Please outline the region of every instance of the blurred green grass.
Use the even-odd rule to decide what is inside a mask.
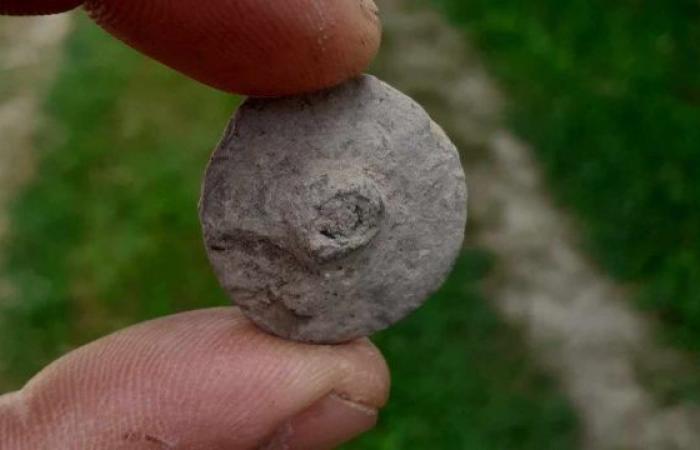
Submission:
[[[229,303],[214,279],[204,255],[196,212],[199,183],[207,157],[238,100],[191,82],[122,46],[82,19],[66,45],[66,57],[60,74],[45,104],[51,123],[41,132],[38,173],[14,204],[6,272],[17,289],[15,298],[0,308],[0,379],[5,389],[17,387],[45,364],[67,350],[114,330],[145,319],[183,310]],[[480,294],[480,283],[495,262],[476,248],[463,253],[449,282],[419,313],[376,338],[393,369],[393,398],[377,431],[347,447],[381,449],[431,448],[458,449],[564,449],[576,447],[576,418],[554,384],[533,364],[518,332],[503,325]]]
[[[225,303],[224,299],[211,274],[201,248],[196,209],[199,180],[211,148],[237,100],[191,82],[148,61],[103,35],[101,31],[81,21],[67,44],[65,62],[45,104],[49,122],[38,143],[40,165],[34,182],[20,195],[13,208],[6,270],[18,291],[10,307],[3,310],[2,342],[7,344],[1,353],[14,381],[21,381],[62,351],[124,325],[177,310]]]
[[[665,336],[683,349],[700,350],[700,149],[700,3],[693,0],[626,0],[613,2],[601,0],[530,0],[432,0],[478,44],[479,50],[511,96],[510,110],[513,126],[532,144],[546,171],[556,196],[579,217],[592,253],[616,278],[637,288],[639,303],[667,324]]]
[[[476,249],[467,249],[458,261],[452,276],[439,292],[417,313],[390,330],[379,334],[374,340],[385,354],[393,373],[392,397],[377,431],[344,448],[349,450],[372,449],[392,450],[415,449],[458,449],[491,450],[514,449],[576,449],[576,422],[569,405],[553,390],[551,381],[535,367],[529,357],[519,333],[503,324],[479,293],[479,284],[488,274],[494,262],[489,255]]]

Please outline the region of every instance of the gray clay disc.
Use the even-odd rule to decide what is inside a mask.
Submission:
[[[466,220],[466,185],[457,150],[444,133],[415,101],[372,76],[364,76],[333,89],[309,95],[272,99],[249,98],[239,109],[212,158],[206,174],[200,207],[200,215],[208,255],[221,284],[249,318],[266,331],[290,339],[315,343],[338,343],[369,335],[390,326],[419,307],[442,284],[461,248]]]

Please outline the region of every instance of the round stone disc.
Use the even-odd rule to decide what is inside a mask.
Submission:
[[[462,245],[466,220],[466,182],[456,148],[416,102],[372,76],[363,76],[335,88],[310,95],[270,99],[250,98],[241,106],[212,157],[206,173],[200,205],[200,215],[207,252],[220,283],[249,318],[266,331],[285,338],[314,343],[338,343],[369,335],[402,319],[423,303],[444,282]]]

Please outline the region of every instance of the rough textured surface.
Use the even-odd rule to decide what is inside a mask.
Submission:
[[[220,282],[246,314],[263,329],[282,337],[314,343],[336,343],[371,334],[385,328],[412,312],[442,283],[461,247],[466,219],[466,185],[458,154],[444,133],[414,101],[374,77],[364,76],[334,89],[311,95],[274,99],[249,99],[239,110],[213,156],[206,174],[200,210],[207,251]]]

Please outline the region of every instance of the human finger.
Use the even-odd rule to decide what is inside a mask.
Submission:
[[[303,450],[330,449],[373,427],[378,411],[385,403],[389,384],[388,370],[379,352],[366,339],[341,346],[315,346],[286,341],[261,332],[233,308],[220,308],[181,314],[138,325],[102,339],[69,354],[42,371],[20,391],[0,403],[0,447],[9,449],[146,448],[159,444],[165,448],[216,449],[286,448]]]
[[[372,0],[212,0],[205,2],[197,0],[86,0],[85,7],[94,20],[112,34],[136,49],[165,64],[204,83],[225,91],[248,95],[273,96],[313,91],[338,84],[363,72],[375,56],[380,42],[381,28],[376,6]]]

